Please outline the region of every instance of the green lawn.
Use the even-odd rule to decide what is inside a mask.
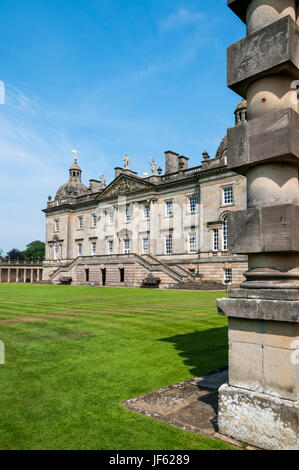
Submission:
[[[227,363],[227,320],[219,316],[215,306],[216,297],[224,296],[223,292],[156,291],[135,289],[18,285],[14,284],[0,284],[0,338],[6,345],[6,364],[0,366],[0,449],[116,449],[120,450],[155,449],[167,450],[180,449],[230,449],[225,443],[183,431],[172,426],[132,412],[119,405],[123,401],[202,374]]]

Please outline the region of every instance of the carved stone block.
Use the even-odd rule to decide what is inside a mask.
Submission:
[[[240,254],[284,252],[299,252],[299,207],[288,203],[287,205],[266,207],[260,209],[254,208],[236,212],[229,214],[228,225],[230,235],[229,240],[229,248],[230,252]]]
[[[271,162],[292,162],[299,166],[299,116],[293,109],[288,109],[278,112],[270,112],[263,116],[241,124],[235,127],[228,129],[228,168],[245,175],[249,167],[258,163]]]
[[[263,77],[269,75],[286,73],[294,79],[299,79],[299,74],[298,35],[298,28],[293,20],[289,15],[258,31],[235,43],[228,48],[228,86],[234,91],[244,98],[247,98],[247,90],[250,84]]]

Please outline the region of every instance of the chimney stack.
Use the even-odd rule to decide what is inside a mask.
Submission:
[[[165,152],[165,174],[167,174],[174,173],[179,171],[179,154],[176,153],[169,150]]]

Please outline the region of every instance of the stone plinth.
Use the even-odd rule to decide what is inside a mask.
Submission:
[[[265,449],[286,449],[299,444],[299,356],[298,352],[299,338],[299,289],[251,289],[241,288],[231,290],[228,298],[219,299],[217,303],[219,313],[229,317],[229,383],[221,388],[219,392],[220,399],[218,420],[220,432]]]
[[[223,434],[254,445],[263,449],[276,450],[284,450],[293,448],[299,446],[299,402],[293,402],[276,397],[231,386],[226,384],[221,387],[219,391],[219,409],[218,422],[219,428]]]

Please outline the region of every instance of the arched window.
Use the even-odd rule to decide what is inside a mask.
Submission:
[[[226,214],[223,218],[223,251],[227,251],[228,249],[228,217]]]

